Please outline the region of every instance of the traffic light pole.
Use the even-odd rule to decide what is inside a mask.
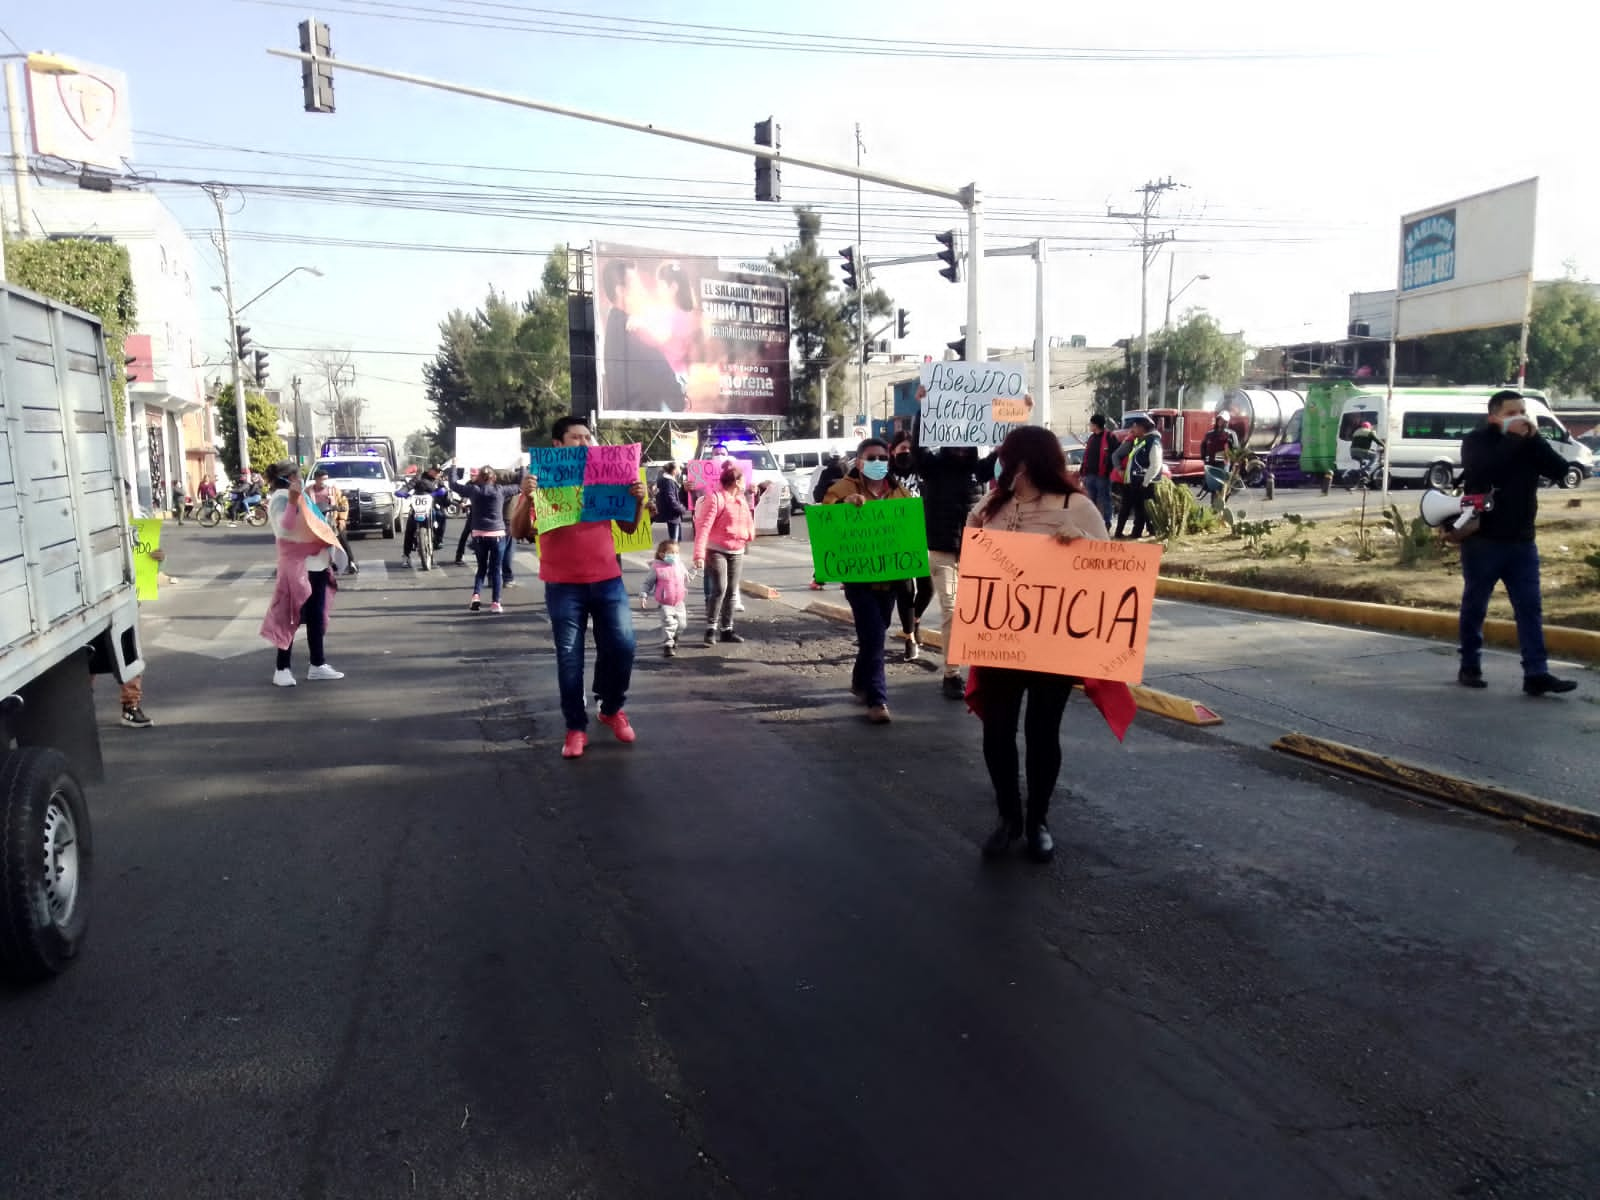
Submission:
[[[249,473],[251,467],[248,438],[248,412],[239,349],[237,345],[237,322],[231,273],[231,261],[225,210],[221,189],[207,188],[216,208],[219,220],[221,259],[224,277],[224,294],[227,310],[228,341],[232,372],[232,384],[236,409],[240,478]]]
[[[959,204],[967,211],[969,258],[967,318],[967,360],[982,361],[986,353],[980,319],[983,228],[980,194],[976,184],[955,188],[896,176],[856,166],[786,152],[776,147],[750,145],[668,129],[657,125],[602,115],[510,94],[298,51],[267,49],[269,55],[318,66],[330,62],[334,69],[381,78],[669,139],[758,159],[769,159],[776,169],[787,163],[835,175],[935,197]]]

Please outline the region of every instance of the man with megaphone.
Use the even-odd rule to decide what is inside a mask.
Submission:
[[[1526,413],[1522,393],[1506,388],[1489,397],[1487,423],[1462,440],[1463,490],[1468,497],[1489,496],[1491,501],[1479,511],[1477,532],[1461,541],[1463,588],[1459,627],[1460,655],[1459,684],[1471,688],[1487,687],[1482,671],[1483,625],[1495,584],[1503,582],[1515,616],[1524,677],[1522,690],[1531,697],[1574,691],[1576,682],[1557,678],[1549,672],[1542,625],[1540,569],[1535,537],[1539,480],[1560,480],[1568,465],[1543,436]]]

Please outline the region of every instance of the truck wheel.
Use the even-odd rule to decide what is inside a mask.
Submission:
[[[1454,469],[1451,464],[1444,462],[1436,462],[1429,468],[1426,479],[1427,485],[1431,488],[1438,490],[1448,490],[1454,485]]]
[[[89,815],[81,788],[60,752],[26,746],[13,752],[0,766],[0,971],[19,981],[38,981],[65,970],[79,951],[86,930],[92,857]]]

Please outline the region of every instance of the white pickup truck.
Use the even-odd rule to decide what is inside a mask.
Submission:
[[[116,451],[118,441],[102,327],[91,315],[0,283],[0,971],[17,980],[37,980],[64,970],[80,949],[87,921],[93,847],[83,786],[103,776],[92,684],[93,674],[110,674],[123,682],[142,673],[129,506]]]

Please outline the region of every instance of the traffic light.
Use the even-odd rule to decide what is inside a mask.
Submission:
[[[909,327],[909,315],[908,310],[901,308],[897,310],[896,321],[896,338],[902,340],[907,339]]]
[[[268,380],[268,353],[257,349],[254,353],[254,375],[256,386],[260,388],[266,388]]]
[[[235,355],[242,364],[250,361],[252,341],[249,337],[249,327],[236,324],[234,328],[235,336]]]
[[[755,200],[776,202],[781,200],[781,169],[773,158],[759,157],[755,159]],[[756,145],[779,149],[780,128],[771,117],[755,124],[754,140]]]
[[[941,276],[953,283],[959,283],[961,277],[956,248],[957,231],[950,230],[935,236],[937,240],[944,248],[938,256],[940,261],[946,264],[940,271]]]
[[[316,56],[316,62],[302,61],[302,75],[305,111],[309,113],[331,113],[335,112],[332,72],[332,59],[330,35],[328,26],[317,20],[308,20],[298,23],[300,52]]]
[[[856,291],[859,285],[857,276],[858,266],[856,259],[856,247],[852,246],[843,249],[839,252],[844,261],[843,273],[846,290]]]

